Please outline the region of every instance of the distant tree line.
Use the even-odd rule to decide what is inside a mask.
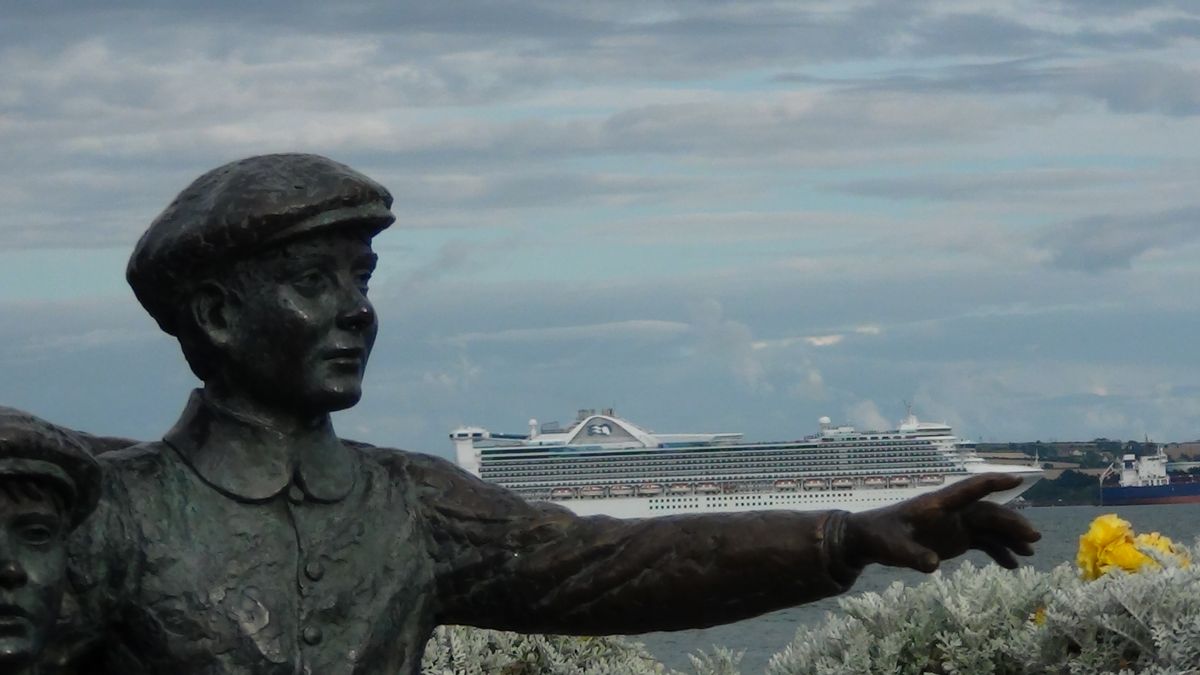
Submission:
[[[1099,504],[1100,484],[1098,477],[1067,469],[1054,479],[1044,479],[1036,483],[1022,495],[1030,505],[1040,506],[1063,505],[1090,505]]]

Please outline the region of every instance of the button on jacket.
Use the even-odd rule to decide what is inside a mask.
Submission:
[[[70,563],[73,587],[48,665],[90,673],[252,674],[256,675],[418,673],[423,648],[436,624],[456,623],[527,632],[626,633],[713,625],[846,591],[859,572],[839,562],[842,513],[751,513],[717,517],[685,516],[626,521],[603,517],[581,518],[551,504],[531,504],[436,457],[340,441],[327,429],[272,455],[271,432],[214,405],[196,391],[178,424],[163,440],[104,454],[105,487],[99,512],[75,533]]]

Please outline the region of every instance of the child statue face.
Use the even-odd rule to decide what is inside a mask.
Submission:
[[[65,539],[67,524],[56,494],[36,482],[16,477],[0,477],[0,671],[8,672],[32,662],[41,650],[47,635],[57,617],[65,580]]]
[[[223,379],[232,387],[266,403],[309,413],[323,413],[352,407],[360,398],[364,371],[377,333],[376,313],[367,298],[367,284],[377,261],[367,238],[335,233],[307,237],[289,242],[244,263],[235,274],[237,301],[226,304],[220,334],[225,358]]]

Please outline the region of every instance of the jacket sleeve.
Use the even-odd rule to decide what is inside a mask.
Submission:
[[[848,591],[860,571],[843,563],[841,540],[847,514],[841,511],[813,512],[762,511],[723,515],[693,515],[624,520],[600,516],[579,518],[560,506],[527,502],[509,491],[484,482],[443,460],[417,454],[409,466],[419,508],[428,526],[436,581],[438,622],[518,631],[569,634],[633,633],[701,627],[730,622]]]

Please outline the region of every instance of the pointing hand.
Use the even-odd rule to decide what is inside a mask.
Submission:
[[[858,568],[870,563],[910,568],[925,572],[935,571],[942,561],[958,556],[970,549],[982,550],[1003,567],[1013,569],[1019,565],[1013,553],[1024,556],[1033,555],[1032,544],[1042,537],[1024,517],[1013,510],[992,502],[982,501],[987,495],[1017,487],[1020,477],[998,473],[990,473],[976,476],[939,490],[890,506],[849,515],[844,536],[846,562]]]

